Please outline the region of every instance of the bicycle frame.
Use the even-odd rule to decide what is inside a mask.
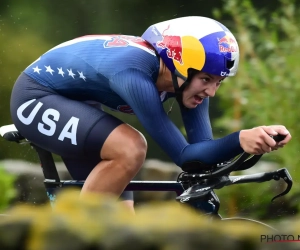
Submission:
[[[176,200],[182,203],[184,203],[206,214],[219,219],[223,219],[219,213],[220,203],[218,196],[214,193],[214,187],[218,189],[221,182],[214,186],[207,187],[198,189],[198,191],[203,188],[203,195],[195,200],[191,196],[188,191],[198,185],[192,185],[192,188],[189,184],[179,180],[180,179],[185,179],[179,176],[178,181],[132,181],[126,186],[125,191],[171,191],[177,194]],[[80,188],[84,185],[84,180],[60,180],[53,158],[51,153],[31,143],[30,144],[37,152],[39,157],[45,178],[44,183],[51,205],[54,205],[57,190],[61,188],[73,187]],[[277,180],[281,177],[291,179],[291,178],[286,169],[281,169],[276,172],[261,173],[245,176],[233,176],[225,178],[223,176],[223,182],[222,186],[236,184],[240,183],[257,182],[265,181],[273,179]],[[286,191],[274,197],[272,200],[285,194],[291,189],[291,182]],[[201,176],[201,174],[187,174],[185,175],[194,177]],[[196,196],[200,196],[196,194]]]

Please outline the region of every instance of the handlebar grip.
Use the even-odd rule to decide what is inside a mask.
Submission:
[[[279,135],[271,136],[276,142],[279,142],[285,139],[286,135],[285,135],[277,134]]]

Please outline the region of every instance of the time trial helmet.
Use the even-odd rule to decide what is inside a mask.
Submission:
[[[185,80],[188,78],[188,69],[193,69],[220,76],[234,76],[237,72],[239,60],[239,49],[238,44],[234,36],[229,29],[219,22],[210,18],[198,16],[189,16],[169,20],[158,23],[152,25],[143,33],[142,38],[151,44],[162,59],[169,70],[177,76]]]

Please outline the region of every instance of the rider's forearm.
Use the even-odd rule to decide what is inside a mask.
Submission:
[[[243,152],[243,150],[240,145],[239,138],[239,131],[222,138],[214,140],[202,141],[198,143],[190,144],[183,149],[185,150],[182,151],[179,164],[192,160],[197,160],[207,164],[213,164],[225,161],[230,159]]]
[[[206,98],[200,106],[199,104],[196,108],[192,109],[181,108],[181,112],[183,121],[185,128],[188,140],[189,143],[192,144],[197,143],[204,140],[212,140],[213,138],[212,130],[210,122],[209,112],[209,98]]]

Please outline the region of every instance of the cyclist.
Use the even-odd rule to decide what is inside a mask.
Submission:
[[[237,72],[239,60],[239,48],[235,37],[224,25],[210,18],[192,16],[173,19],[151,25],[140,37],[120,35],[94,35],[80,37],[63,43],[49,50],[24,70],[15,83],[11,97],[11,113],[14,124],[23,136],[43,148],[61,156],[72,177],[78,180],[86,180],[82,190],[82,195],[92,192],[121,196],[126,204],[133,210],[133,196],[131,192],[123,192],[125,187],[141,168],[146,156],[147,144],[143,135],[134,128],[102,110],[102,105],[124,113],[135,114],[145,129],[178,166],[187,161],[196,160],[206,163],[214,163],[228,160],[244,151],[253,154],[260,154],[269,152],[287,144],[292,137],[283,125],[263,126],[237,131],[219,139],[213,139],[208,110],[209,98],[214,96],[222,81],[227,77],[234,76]],[[187,135],[187,140],[170,120],[161,103],[173,97],[178,101]],[[269,136],[279,134],[287,135],[281,143],[277,143]]]

